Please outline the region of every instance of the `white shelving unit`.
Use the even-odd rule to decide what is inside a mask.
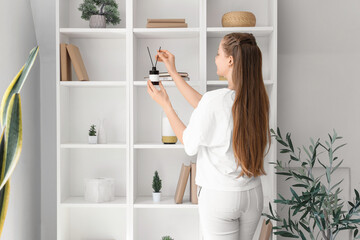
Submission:
[[[187,156],[180,141],[174,145],[164,145],[161,141],[161,107],[147,94],[145,78],[151,65],[146,48],[148,45],[154,57],[159,46],[175,54],[177,71],[188,71],[190,79],[189,84],[202,94],[215,89],[227,87],[227,82],[218,80],[214,58],[221,38],[226,34],[232,32],[249,32],[254,34],[263,56],[263,75],[271,105],[270,127],[276,130],[277,102],[277,0],[231,0],[227,1],[207,0],[187,0],[179,1],[157,0],[118,0],[121,22],[117,26],[110,25],[105,29],[90,29],[87,21],[82,19],[78,7],[83,0],[57,0],[56,22],[57,66],[56,70],[57,94],[57,240],[101,239],[132,240],[159,240],[162,236],[169,235],[178,240],[202,239],[198,213],[198,205],[189,201],[189,181],[186,190],[183,204],[174,204],[174,195],[182,163],[196,162],[196,156]],[[71,82],[60,82],[60,62],[59,45],[64,42],[78,45],[91,81],[84,82],[78,81],[73,70]],[[116,201],[98,204],[83,201],[83,179],[87,177],[101,177],[103,176],[116,178]],[[262,177],[264,196],[264,212],[268,212],[268,203],[276,197],[276,179],[273,167],[267,163],[276,159],[276,142],[272,141],[271,149],[265,160],[267,175]],[[257,19],[256,27],[232,28],[221,28],[221,17],[225,12],[244,10],[253,12]],[[193,109],[176,88],[174,82],[164,82],[172,103],[180,118],[187,125]],[[105,118],[105,127],[107,131],[107,144],[87,144],[87,133],[91,124],[97,124],[100,117]],[[146,18],[185,18],[189,28],[146,28]],[[159,172],[163,184],[162,191],[162,201],[156,204],[152,202],[152,179],[155,169]],[[158,63],[159,71],[166,71],[164,64]],[[257,240],[262,221],[260,221],[255,237]]]

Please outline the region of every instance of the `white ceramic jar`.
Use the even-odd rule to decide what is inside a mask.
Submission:
[[[164,111],[162,111],[162,142],[165,144],[175,144],[177,141],[178,140],[176,135],[173,130],[167,117]]]

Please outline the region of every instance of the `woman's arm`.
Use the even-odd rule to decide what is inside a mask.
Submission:
[[[175,56],[167,50],[163,49],[164,50],[157,50],[158,54],[154,57],[159,60],[157,61],[164,62],[168,71],[168,72],[175,82],[176,86],[187,101],[195,108],[197,107],[198,103],[202,97],[202,95],[193,88],[180,76],[176,70],[175,63]]]
[[[173,72],[169,72],[169,73],[173,79],[176,85],[176,86],[187,101],[195,108],[197,107],[198,103],[202,97],[202,95],[193,88],[182,78],[178,72],[174,71]]]

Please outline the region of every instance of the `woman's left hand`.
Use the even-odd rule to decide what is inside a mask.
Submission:
[[[147,80],[147,90],[150,95],[163,109],[168,107],[171,106],[171,103],[167,93],[164,87],[163,86],[161,81],[159,81],[160,90],[156,89],[152,83],[151,80]]]

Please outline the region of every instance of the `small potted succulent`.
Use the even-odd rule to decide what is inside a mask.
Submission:
[[[153,178],[152,187],[154,191],[152,194],[153,196],[153,201],[156,202],[160,202],[161,198],[161,191],[162,185],[161,181],[162,181],[159,176],[157,171],[155,171]]]
[[[89,143],[92,144],[96,144],[97,142],[97,138],[95,125],[94,124],[92,125],[91,126],[89,130]]]
[[[90,20],[89,23],[90,28],[106,28],[106,23],[110,23],[114,25],[120,23],[121,19],[119,18],[120,14],[118,10],[118,5],[115,0],[84,0],[84,2],[80,4],[78,10],[82,12],[81,18],[85,20]]]
[[[175,240],[169,236],[164,236],[163,235],[162,240]]]

